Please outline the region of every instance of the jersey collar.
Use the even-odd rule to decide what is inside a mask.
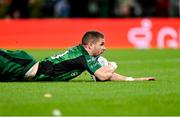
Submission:
[[[89,55],[89,54],[86,50],[82,45],[81,43],[79,46],[81,50],[84,54]]]

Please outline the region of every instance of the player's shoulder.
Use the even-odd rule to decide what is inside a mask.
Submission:
[[[94,58],[90,55],[89,54],[85,48],[80,44],[76,46],[71,49],[71,51],[76,52],[80,54],[86,58],[87,59],[89,59]]]
[[[78,46],[74,46],[68,49],[67,51],[68,51],[66,56],[72,59],[76,59],[81,60],[80,59],[80,58],[84,58],[83,59],[87,57],[83,57],[87,55],[85,51],[83,49],[81,45],[76,45]],[[79,59],[78,59],[78,58],[79,58]]]
[[[82,54],[82,53],[81,49],[79,45],[75,46],[74,46],[68,49],[69,53],[77,53]]]

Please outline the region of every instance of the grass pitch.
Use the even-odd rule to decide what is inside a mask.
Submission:
[[[82,116],[86,115],[91,116],[103,115],[101,116],[118,116],[122,115],[135,116],[161,116],[165,115],[167,116],[180,115],[180,50],[108,50],[104,55],[108,60],[112,60],[117,62],[119,67],[118,66],[117,72],[121,74],[129,76],[136,77],[152,76],[157,77],[157,81],[147,81],[139,82],[141,81],[131,82],[120,81],[118,82],[93,82],[87,72],[69,82],[22,82],[4,83],[0,83],[0,116],[12,116],[30,115],[43,116],[52,116],[53,110],[58,109],[63,116],[70,116],[75,115]],[[58,50],[26,50],[39,60],[43,59],[43,58],[54,54],[58,52]],[[52,97],[46,98],[43,95],[47,93],[52,94]]]

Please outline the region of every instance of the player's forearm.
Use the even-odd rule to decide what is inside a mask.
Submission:
[[[112,81],[146,81],[155,80],[155,78],[153,77],[148,77],[136,78],[124,76],[116,73],[114,73],[110,79]]]
[[[115,81],[122,80],[122,81],[126,79],[128,77],[115,73],[113,73],[111,78],[110,79],[111,81]]]
[[[102,63],[100,64],[104,67],[102,67],[98,70],[96,71],[95,76],[100,80],[104,81],[104,80],[119,81],[139,81],[152,80],[156,80],[154,79],[156,78],[152,77],[136,78],[124,76],[119,74],[115,73],[116,67],[117,69],[117,64],[114,62],[110,62],[110,61],[108,62],[105,58],[101,57],[98,58],[99,63]]]

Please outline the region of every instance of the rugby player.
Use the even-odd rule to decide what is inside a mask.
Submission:
[[[115,72],[117,68],[117,66],[115,62],[108,62],[108,64],[104,65],[99,62],[98,59],[102,53],[106,50],[105,45],[105,39],[103,34],[99,32],[95,31],[87,31],[82,38],[82,42],[78,45],[69,49],[63,53],[53,56],[46,58],[45,59],[41,61],[37,61],[30,55],[24,51],[20,50],[15,51],[0,49],[0,81],[12,82],[13,81],[68,81],[80,75],[83,71],[87,70],[90,74],[94,76],[94,80],[99,81],[113,81],[111,80],[120,81],[144,81],[155,80],[155,77],[134,78],[121,75]]]

